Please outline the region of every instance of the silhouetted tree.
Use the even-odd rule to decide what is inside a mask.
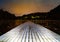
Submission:
[[[59,6],[51,10],[48,14],[47,18],[51,20],[51,19],[54,20],[60,20],[60,4]]]
[[[15,19],[15,15],[10,13],[6,11],[3,11],[1,8],[0,13],[0,19]]]

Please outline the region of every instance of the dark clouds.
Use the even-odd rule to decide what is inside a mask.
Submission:
[[[10,5],[11,4],[18,4],[29,3],[33,3],[45,5],[49,5],[54,4],[54,6],[56,6],[60,4],[60,0],[0,0],[0,7],[3,7],[8,4]]]
[[[10,3],[19,3],[19,4],[24,3],[28,3],[31,2],[29,3],[34,2],[32,3],[36,2],[34,3],[45,4],[56,4],[54,5],[60,4],[60,0],[0,0],[0,5],[4,5]]]
[[[59,5],[60,4],[60,0],[42,0],[42,3],[50,5],[49,4]]]

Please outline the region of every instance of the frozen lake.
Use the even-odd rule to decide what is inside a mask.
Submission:
[[[0,37],[0,42],[60,42],[60,35],[57,34],[46,28],[40,25],[32,23],[33,22],[26,22],[12,29],[6,33],[1,36]]]

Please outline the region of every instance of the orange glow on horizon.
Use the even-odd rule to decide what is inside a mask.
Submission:
[[[30,13],[37,12],[48,12],[49,10],[50,8],[51,10],[51,6],[49,6],[47,7],[41,4],[42,5],[38,4],[40,5],[34,4],[22,4],[16,5],[18,4],[13,4],[10,6],[8,5],[6,10],[16,15],[17,16],[21,16],[25,14],[25,15]]]

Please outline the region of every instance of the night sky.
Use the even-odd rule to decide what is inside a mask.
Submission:
[[[0,0],[0,8],[4,9],[5,10],[10,12],[11,13],[15,14],[17,16],[21,16],[21,15],[30,13],[35,12],[47,12],[56,7],[60,4],[60,0]]]

